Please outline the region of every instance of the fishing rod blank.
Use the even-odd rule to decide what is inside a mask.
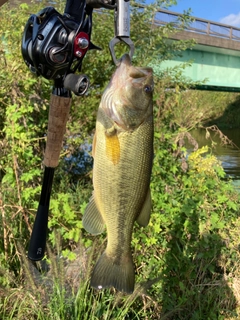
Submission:
[[[42,259],[44,255],[46,244],[47,231],[48,223],[48,216],[50,199],[52,183],[54,174],[54,168],[47,168],[46,166],[44,173],[43,182],[40,199],[34,224],[31,236],[28,253],[28,257],[30,260],[37,261]]]

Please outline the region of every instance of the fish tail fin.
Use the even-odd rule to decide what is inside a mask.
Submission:
[[[112,287],[122,292],[130,294],[133,292],[134,288],[135,277],[134,266],[132,258],[131,252],[124,256],[121,260],[116,262],[116,257],[114,260],[110,255],[109,257],[105,251],[98,261],[93,271],[91,279],[91,286],[97,289],[102,289]]]

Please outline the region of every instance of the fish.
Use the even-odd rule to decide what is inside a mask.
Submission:
[[[93,193],[83,215],[82,223],[85,230],[94,235],[100,234],[107,229],[107,247],[97,262],[92,272],[90,284],[93,288],[100,289],[112,287],[119,291],[130,294],[134,291],[135,281],[135,269],[131,249],[131,242],[134,223],[137,222],[139,226],[145,227],[149,223],[152,205],[151,201],[150,182],[153,158],[153,134],[154,130],[153,123],[153,70],[149,67],[133,67],[129,54],[124,54],[109,83],[103,93],[98,110],[95,134],[93,140],[92,153],[94,161],[93,166]]]

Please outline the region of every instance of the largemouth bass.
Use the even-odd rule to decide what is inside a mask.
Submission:
[[[134,289],[135,277],[134,266],[131,251],[131,242],[133,226],[135,221],[141,226],[145,226],[149,223],[151,209],[150,182],[153,154],[153,108],[152,104],[153,86],[153,78],[152,69],[132,66],[129,55],[125,54],[103,94],[98,111],[93,147],[94,164],[93,169],[93,194],[83,216],[83,227],[92,234],[99,234],[107,228],[107,247],[94,268],[91,279],[91,286],[98,289],[113,287],[120,291],[132,293]]]

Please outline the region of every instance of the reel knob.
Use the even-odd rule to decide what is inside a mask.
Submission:
[[[89,79],[86,75],[82,74],[83,75],[72,74],[68,74],[65,79],[64,82],[64,87],[69,90],[72,91],[75,95],[80,96],[85,94],[88,89],[89,85]]]

